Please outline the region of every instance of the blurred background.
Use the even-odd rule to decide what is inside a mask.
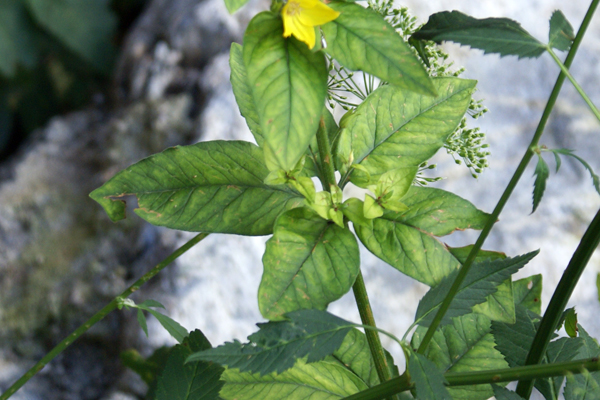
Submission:
[[[219,139],[253,140],[237,110],[229,82],[228,52],[231,41],[240,42],[246,25],[255,13],[268,7],[264,0],[253,0],[231,17],[220,0],[4,0],[0,2],[0,393],[59,341],[192,235],[151,226],[129,212],[129,218],[114,225],[88,194],[121,169],[169,146]],[[432,185],[455,192],[489,213],[494,207],[530,140],[559,71],[548,55],[530,61],[492,55],[446,43],[443,47],[457,67],[465,67],[464,77],[480,81],[474,98],[481,99],[490,112],[468,124],[486,133],[490,148],[489,167],[476,179],[442,150],[435,158],[437,168],[431,174],[446,178]],[[262,321],[255,299],[262,271],[261,258],[267,238],[211,235],[133,296],[136,303],[152,298],[167,305],[166,313],[190,330],[200,328],[214,345],[236,338],[242,340],[255,330],[254,323]],[[541,206],[531,215],[533,163],[523,178],[484,247],[514,256],[539,248],[542,252],[517,275],[544,274],[543,308],[600,203],[589,175],[578,163],[566,159],[557,174],[552,159],[547,159],[552,170]],[[112,313],[47,367],[15,395],[15,399],[131,400],[144,398],[145,382],[121,365],[119,354],[132,347],[144,356],[173,341],[153,319],[149,319],[149,339],[140,330],[132,310]],[[588,7],[587,1],[521,0],[466,2],[458,0],[401,2],[422,24],[435,11],[456,9],[476,17],[507,17],[517,20],[537,39],[547,41],[549,17],[559,7],[576,31]],[[400,337],[414,319],[417,301],[428,290],[361,249],[363,269],[378,325]],[[567,81],[541,143],[551,148],[571,148],[600,173],[600,125]],[[600,17],[596,15],[571,70],[595,103],[600,105]],[[595,337],[600,336],[599,304],[595,278],[600,270],[600,255],[596,251],[569,304],[576,307],[580,323]],[[350,294],[330,306],[329,311],[353,321],[360,321]],[[466,231],[442,239],[451,246],[474,243],[478,233]],[[393,343],[386,342],[400,366],[403,362],[401,352]]]

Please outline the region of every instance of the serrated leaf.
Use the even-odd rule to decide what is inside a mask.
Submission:
[[[423,355],[412,351],[408,363],[408,369],[411,380],[415,386],[416,397],[421,400],[450,400],[452,399],[445,385],[447,383],[442,373],[433,362],[429,360]]]
[[[567,149],[554,149],[548,150],[556,154],[560,154],[572,157],[579,161],[582,165],[590,174],[592,178],[593,184],[598,194],[600,194],[600,176],[596,175],[590,165],[583,159],[575,154],[574,154],[573,150]]]
[[[444,372],[468,372],[506,368],[507,364],[503,356],[495,347],[494,337],[491,333],[489,318],[483,315],[471,313],[454,319],[451,324],[447,325],[436,331],[429,346],[425,352],[425,356],[432,361]],[[493,395],[490,384],[454,387],[447,388],[453,398],[464,400],[482,400],[487,399]],[[425,327],[418,327],[412,339],[412,348],[418,348],[426,331]]]
[[[548,363],[552,363],[565,362],[573,360],[584,343],[583,338],[560,338],[549,343],[545,360]],[[543,379],[538,378],[535,382],[535,387],[543,394],[546,399],[557,399],[564,380],[564,376],[557,376]]]
[[[380,383],[376,368],[370,350],[366,335],[353,327],[345,337],[341,345],[333,354],[333,358],[337,360],[348,369],[358,376],[369,388]]]
[[[494,394],[496,400],[525,400],[515,392],[495,384],[492,385],[492,386]]]
[[[243,59],[242,50],[242,46],[237,43],[232,43],[230,50],[230,54],[229,63],[231,71],[230,79],[235,99],[241,114],[245,119],[248,126],[255,139],[257,144],[261,146],[264,140],[262,130],[260,126],[260,120],[255,106],[251,88],[248,84],[248,80],[246,70]]]
[[[201,331],[197,330],[190,333],[183,343],[174,347],[171,351],[166,364],[157,381],[156,394],[156,400],[220,400],[219,393],[224,383],[219,379],[225,368],[215,364],[201,361],[190,364],[184,364],[185,359],[193,352],[199,351],[210,348],[210,344]]]
[[[561,10],[555,10],[553,13],[549,22],[550,26],[549,35],[549,46],[562,51],[568,51],[572,42],[575,38],[575,34],[573,28],[564,15]]]
[[[549,170],[548,166],[539,153],[538,156],[538,161],[534,173],[534,175],[536,178],[534,182],[533,199],[533,206],[532,213],[535,212],[543,196],[546,186],[546,182],[549,176]]]
[[[542,275],[538,274],[513,282],[513,295],[516,307],[520,305],[538,315],[541,314],[541,304],[542,282]]]
[[[486,260],[473,264],[440,324],[447,324],[451,322],[451,318],[470,313],[473,306],[484,302],[486,297],[497,290],[497,286],[510,277],[537,255],[539,251],[534,251],[518,257],[493,260]],[[453,283],[457,272],[455,272],[438,285],[430,290],[419,302],[415,319],[420,325],[428,326],[431,322]]]
[[[370,94],[343,122],[338,145],[336,164],[338,168],[346,163],[352,156],[355,163],[364,167],[371,175],[372,181],[377,181],[380,175],[390,170],[417,166],[432,157],[444,144],[448,137],[458,125],[467,109],[476,81],[453,78],[434,78],[433,83],[438,95],[434,97],[421,95],[390,85],[380,87]]]
[[[243,344],[237,341],[229,342],[215,348],[191,355],[186,362],[199,360],[216,362],[229,368],[236,368],[243,372],[258,373],[263,376],[274,372],[279,374],[293,366],[297,359],[306,357],[306,363],[319,361],[332,354],[339,348],[354,324],[323,311],[311,309],[294,311],[286,314],[287,320],[257,324],[260,330],[248,337],[249,343]]]
[[[247,3],[249,1],[247,0],[224,0],[225,2],[226,7],[229,13],[232,14]]]
[[[252,89],[253,97],[263,134],[267,165],[270,170],[282,169],[287,171],[291,170],[305,153],[312,138],[315,135],[326,98],[328,74],[324,54],[320,52],[311,52],[306,45],[292,37],[284,39],[282,21],[279,16],[269,12],[264,12],[255,16],[250,23],[244,36],[243,55],[249,85]]]
[[[591,400],[600,398],[600,372],[596,372],[590,373],[586,371],[584,374],[567,375],[567,382],[565,387],[564,394],[566,400]],[[600,356],[600,348],[596,340],[589,335],[579,324],[578,326],[580,337],[583,341],[583,344],[577,353],[576,359],[583,359]]]
[[[525,362],[530,348],[536,333],[536,323],[538,323],[540,317],[535,315],[524,307],[519,305],[515,307],[516,315],[516,324],[510,324],[494,321],[492,323],[492,332],[495,338],[497,344],[496,348],[503,354],[510,367],[522,366]]]
[[[125,202],[119,198],[129,195],[136,195],[138,202],[137,215],[155,225],[189,231],[228,233],[247,235],[263,235],[271,233],[276,219],[285,209],[301,202],[300,194],[285,186],[267,186],[263,182],[269,172],[264,164],[262,151],[253,144],[240,141],[213,141],[199,143],[194,145],[170,148],[161,153],[146,158],[118,173],[101,187],[91,193],[90,197],[102,205],[112,220],[117,221],[125,218]]]
[[[350,70],[361,70],[399,87],[429,96],[436,95],[436,88],[432,85],[431,80],[422,63],[415,55],[410,47],[384,18],[376,12],[356,4],[343,2],[329,2],[328,6],[341,13],[337,18],[321,27],[328,46],[323,50],[334,58],[342,65]]]
[[[18,65],[32,67],[38,59],[38,46],[34,32],[35,28],[31,23],[22,0],[3,0],[0,4],[0,73],[9,78],[13,77],[16,71]]]
[[[109,74],[116,52],[113,41],[117,26],[117,19],[110,8],[108,0],[24,0],[36,22],[55,36],[64,44],[98,70]]]
[[[367,385],[356,375],[336,361],[327,360],[309,364],[300,359],[292,368],[280,374],[273,374],[262,376],[258,374],[253,375],[247,372],[240,372],[236,369],[228,369],[223,373],[222,378],[225,384],[219,395],[225,400],[279,400],[283,399],[290,400],[307,400],[311,399],[325,400],[342,399],[363,390],[367,389]]]
[[[154,316],[168,333],[181,344],[188,335],[188,331],[177,322],[169,317],[154,310],[138,305],[138,307],[147,311]]]
[[[427,23],[411,36],[419,40],[431,40],[439,44],[443,41],[450,41],[482,50],[486,53],[496,53],[502,56],[515,55],[519,58],[536,58],[545,52],[545,45],[530,35],[518,22],[505,18],[493,18],[477,19],[464,14],[458,11],[445,11],[431,15]]]
[[[268,240],[263,258],[264,271],[258,293],[260,311],[265,318],[272,320],[281,318],[283,314],[294,310],[311,308],[324,309],[331,302],[338,299],[350,290],[359,272],[359,255],[358,244],[354,235],[346,228],[342,228],[323,219],[311,210],[306,208],[298,208],[284,213],[277,221],[272,238]]]
[[[574,308],[569,308],[571,309],[568,309],[565,315],[564,326],[566,333],[572,338],[577,337],[578,328],[577,327],[577,315]]]

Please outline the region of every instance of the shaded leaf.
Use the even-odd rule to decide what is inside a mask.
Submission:
[[[311,308],[324,309],[331,302],[338,299],[350,290],[359,272],[359,255],[358,244],[354,235],[346,228],[342,228],[323,219],[311,210],[306,208],[298,208],[284,213],[277,221],[272,238],[268,240],[263,258],[264,271],[258,293],[260,311],[266,319],[280,319],[283,314],[294,310]]]
[[[591,372],[584,372],[586,373],[567,376],[567,382],[565,387],[564,394],[566,400],[588,400],[600,398],[600,372]],[[576,359],[583,359],[600,356],[600,348],[596,340],[589,335],[579,324],[578,326],[580,337],[583,341],[583,344],[577,353]]]
[[[306,362],[310,363],[322,360],[339,348],[354,324],[323,311],[311,309],[294,311],[286,314],[287,320],[257,324],[260,330],[248,337],[249,343],[243,344],[237,341],[229,342],[215,348],[196,353],[190,356],[186,362],[201,360],[215,362],[230,368],[236,368],[243,372],[258,373],[263,376],[274,372],[279,374],[292,367],[299,358],[307,357]]]
[[[491,331],[489,318],[483,315],[471,313],[453,319],[452,323],[437,330],[425,352],[425,356],[444,372],[468,372],[506,368],[507,364],[503,356],[495,347],[495,342]],[[458,387],[447,388],[453,398],[464,400],[482,400],[487,399],[493,395],[491,386],[487,384]],[[412,348],[418,348],[427,329],[423,327],[418,327],[412,339]]]
[[[125,218],[125,202],[119,198],[129,195],[137,195],[138,207],[135,213],[152,224],[181,230],[240,234],[245,235],[263,235],[271,233],[276,218],[287,208],[303,201],[299,194],[286,186],[266,186],[263,181],[269,172],[264,165],[262,151],[253,144],[240,141],[210,141],[188,146],[170,148],[161,153],[146,158],[120,172],[102,186],[91,193],[90,197],[100,203],[114,222]]]
[[[492,386],[494,394],[496,400],[524,400],[522,397],[515,392],[495,384],[492,385]]]
[[[292,37],[284,39],[282,21],[279,16],[269,12],[262,12],[254,17],[247,28],[244,38],[243,55],[249,86],[252,90],[254,102],[259,118],[264,140],[266,162],[270,170],[282,169],[287,171],[292,170],[307,149],[312,138],[316,133],[326,96],[328,74],[324,54],[320,52],[311,52],[306,45]]]
[[[507,257],[505,253],[493,251],[485,250],[479,250],[473,262],[481,262],[485,260],[493,260],[504,259]],[[452,254],[455,257],[463,264],[465,262],[473,247],[473,245],[469,245],[462,247],[448,247],[448,249]]]
[[[470,313],[473,306],[483,302],[487,296],[495,292],[500,284],[521,268],[540,252],[534,251],[518,257],[493,260],[486,260],[473,264],[440,324],[447,324],[451,322],[451,318]],[[445,298],[456,277],[457,272],[455,272],[438,285],[430,290],[419,302],[415,319],[420,325],[428,326],[435,315],[439,306]]]
[[[496,53],[502,56],[515,55],[521,58],[539,57],[545,50],[545,45],[530,35],[518,22],[505,18],[493,18],[477,19],[464,14],[458,11],[445,11],[431,15],[427,23],[411,36],[420,40],[431,40],[439,44],[443,41],[450,41],[482,50],[486,53]]]
[[[365,384],[369,387],[379,384],[380,382],[367,339],[365,334],[352,327],[345,337],[340,347],[333,353],[332,357],[338,361],[357,376],[362,379]]]
[[[422,63],[407,44],[389,23],[385,21],[381,15],[374,11],[353,3],[339,2],[331,2],[327,4],[333,9],[341,13],[337,18],[321,27],[327,46],[324,50],[349,70],[361,70],[377,77],[398,87],[429,96],[434,96],[436,91],[427,72]]]
[[[319,169],[316,165],[320,165],[320,157],[316,135],[315,135],[310,142],[309,147],[306,153],[306,162],[303,171],[303,175],[311,177],[319,175]],[[322,117],[325,123],[325,127],[330,143],[332,150],[338,137],[338,126],[332,114],[326,106],[323,107]]]
[[[211,347],[206,337],[198,330],[194,330],[181,345],[177,345],[171,350],[166,364],[157,381],[156,394],[156,400],[220,400],[219,393],[224,383],[219,379],[225,368],[208,362],[197,362],[190,364],[184,364],[186,358],[193,352],[200,351]]]
[[[372,180],[376,182],[380,175],[390,170],[417,166],[432,157],[444,144],[448,137],[458,125],[467,109],[476,81],[453,78],[434,78],[433,83],[438,93],[436,97],[424,96],[390,85],[380,87],[373,92],[355,109],[354,113],[348,115],[341,124],[342,128],[338,145],[336,164],[338,167],[346,165],[351,158],[371,175]]]
[[[166,364],[168,357],[173,347],[162,346],[154,351],[152,355],[146,359],[142,357],[138,351],[134,349],[127,350],[120,353],[120,360],[125,367],[129,368],[139,375],[147,384],[155,386],[156,379]]]
[[[564,15],[561,10],[555,10],[553,13],[549,22],[550,26],[549,35],[549,46],[562,51],[568,51],[572,42],[575,38],[575,34],[573,28]]]
[[[584,343],[583,338],[565,338],[563,337],[549,343],[545,360],[548,363],[552,363],[565,362],[573,360]],[[536,379],[535,383],[535,387],[543,394],[546,399],[557,399],[564,380],[564,376],[557,376],[541,379]]]
[[[525,362],[530,348],[536,333],[537,328],[536,324],[539,323],[540,317],[532,313],[521,305],[515,307],[516,315],[516,324],[510,324],[494,321],[492,323],[492,332],[495,338],[497,344],[496,348],[503,354],[510,367],[522,366]]]
[[[536,177],[534,184],[533,197],[533,205],[532,214],[536,210],[543,196],[546,186],[546,182],[549,176],[549,170],[548,166],[539,153],[538,155],[538,161],[534,173]]]
[[[408,363],[408,369],[411,380],[415,386],[416,397],[421,400],[439,400],[452,399],[445,385],[447,383],[442,373],[433,362],[429,360],[423,355],[412,351]]]
[[[148,332],[147,321],[145,315],[142,310],[138,308],[137,311],[136,315],[138,323],[147,337],[148,337],[149,333]]]
[[[513,282],[513,295],[516,307],[520,305],[538,315],[541,314],[541,304],[542,282],[542,275],[538,274]]]
[[[4,0],[0,2],[0,73],[10,79],[15,73],[18,65],[29,67],[33,66],[37,60],[38,56],[38,46],[36,38],[34,34],[34,28],[29,19],[22,0]]]

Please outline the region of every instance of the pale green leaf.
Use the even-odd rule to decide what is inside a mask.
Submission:
[[[224,0],[225,2],[226,7],[229,13],[232,14],[247,3],[249,1],[247,0]]]
[[[490,319],[483,315],[471,313],[454,319],[452,323],[436,331],[429,346],[425,352],[425,356],[444,372],[467,372],[506,368],[507,364],[502,355],[495,347],[495,341],[490,329]],[[482,400],[487,399],[493,395],[491,386],[486,384],[460,387],[453,387],[447,388],[453,398],[464,400]],[[411,342],[413,348],[418,348],[426,331],[425,327],[418,327]]]
[[[149,336],[147,324],[147,321],[145,315],[142,310],[143,309],[138,308],[137,311],[136,315],[138,323],[147,337]]]
[[[348,333],[345,337],[340,347],[334,352],[332,357],[337,360],[361,379],[369,388],[380,383],[376,368],[370,350],[366,335],[358,330],[353,328]]]
[[[31,23],[25,7],[22,0],[4,0],[0,2],[0,73],[6,77],[11,78],[15,73],[18,65],[29,67],[33,66],[37,60],[38,56],[38,47],[34,32],[34,27]]]
[[[189,231],[228,233],[247,235],[264,235],[272,232],[274,223],[279,214],[302,201],[300,194],[285,186],[267,186],[263,182],[269,172],[264,165],[262,151],[253,144],[240,141],[214,141],[199,143],[194,145],[170,148],[161,153],[148,157],[120,172],[89,195],[102,205],[112,220],[117,221],[125,218],[125,203],[121,198],[128,195],[136,195],[138,202],[137,215],[155,225]]]
[[[578,328],[577,327],[578,320],[577,319],[577,315],[574,308],[571,308],[567,310],[564,321],[564,327],[567,334],[572,338],[577,337]]]
[[[25,0],[31,14],[37,23],[59,39],[64,44],[98,70],[109,74],[116,52],[113,43],[117,25],[117,19],[111,10],[109,0]]]
[[[591,175],[593,184],[598,194],[600,194],[600,176],[596,175],[591,166],[582,158],[576,155],[573,150],[561,148],[562,149],[554,149],[548,150],[556,154],[560,154],[572,157],[579,161],[582,165]]]
[[[156,389],[156,400],[219,400],[219,392],[224,384],[220,379],[224,369],[216,364],[205,362],[197,362],[189,364],[184,364],[185,359],[192,353],[210,348],[210,344],[200,330],[192,331],[181,345],[177,345],[171,350],[165,366],[158,378]]]
[[[301,358],[294,367],[278,375],[274,374],[262,376],[245,372],[240,372],[236,369],[228,369],[222,374],[222,379],[225,383],[219,395],[225,400],[309,400],[326,400],[341,399],[368,388],[366,384],[356,375],[337,361],[323,361],[307,364]]]
[[[214,362],[232,368],[236,368],[243,372],[258,373],[263,376],[274,372],[279,374],[293,366],[297,359],[305,357],[307,363],[319,361],[332,354],[340,347],[346,336],[354,324],[323,311],[311,309],[291,312],[285,315],[287,320],[257,324],[261,329],[248,337],[249,342],[245,344],[235,341],[191,355],[186,362],[201,360]]]
[[[541,303],[542,281],[542,275],[538,274],[513,282],[513,295],[516,306],[520,305],[533,312],[538,315],[541,314]]]
[[[392,26],[388,23],[376,12],[356,4],[343,2],[331,2],[327,5],[341,13],[336,19],[322,26],[322,31],[328,45],[324,50],[345,67],[351,70],[362,70],[383,80],[404,89],[431,96],[436,94],[436,89],[432,84],[428,73],[419,59]]]
[[[140,304],[138,307],[147,311],[154,316],[168,333],[180,343],[182,343],[187,336],[189,332],[177,322],[167,316],[149,308],[143,307]]]
[[[438,93],[436,97],[424,96],[396,87],[387,85],[379,88],[372,93],[356,108],[355,112],[345,118],[338,145],[336,164],[338,168],[346,163],[352,155],[354,162],[364,167],[371,176],[372,181],[377,181],[380,175],[390,170],[409,167],[416,167],[433,156],[444,144],[449,135],[453,132],[461,120],[469,105],[476,81],[453,78],[436,78],[432,81]]]
[[[467,275],[463,281],[450,306],[440,324],[449,324],[452,318],[471,312],[474,305],[484,302],[487,296],[495,292],[500,284],[521,268],[540,252],[534,251],[518,257],[493,260],[489,259],[473,264]],[[457,272],[444,279],[444,281],[430,290],[419,302],[415,319],[420,325],[428,326],[431,322],[454,282]]]
[[[566,400],[591,400],[600,398],[600,372],[596,372],[590,373],[586,371],[584,374],[567,375],[567,382],[565,387],[564,394]],[[596,340],[589,335],[581,325],[578,325],[579,335],[583,340],[583,344],[580,348],[575,359],[585,359],[600,356],[600,348]]]
[[[283,314],[294,310],[311,308],[324,309],[331,302],[338,299],[351,289],[359,270],[359,255],[358,244],[354,235],[346,228],[342,228],[323,219],[307,208],[300,208],[284,212],[276,222],[273,236],[267,243],[263,259],[264,271],[258,294],[260,311],[266,319],[280,319]]]
[[[421,40],[432,40],[439,44],[443,41],[450,41],[482,50],[486,53],[496,53],[502,56],[515,55],[521,58],[539,57],[545,50],[545,45],[530,35],[518,22],[505,18],[493,18],[477,19],[464,14],[458,11],[445,11],[431,15],[427,23],[418,30],[412,37]]]
[[[251,88],[249,87],[247,75],[242,53],[242,46],[237,43],[232,43],[230,50],[230,54],[229,63],[231,71],[230,79],[235,99],[241,114],[245,119],[248,126],[257,143],[260,147],[264,141],[258,113],[255,106]]]
[[[411,352],[408,364],[408,369],[411,379],[415,386],[416,398],[420,400],[450,400],[452,399],[445,385],[447,383],[442,373],[434,363],[421,354],[415,352]]]
[[[310,177],[317,176],[321,173],[318,166],[321,162],[316,135],[312,139],[306,153],[306,162],[303,171],[303,175]],[[338,135],[338,127],[334,117],[328,108],[325,105],[322,112],[322,117],[324,121],[327,134],[332,149],[334,148]]]
[[[575,38],[575,34],[571,25],[564,15],[561,10],[555,10],[552,15],[549,24],[550,24],[549,37],[549,46],[562,51],[568,51],[572,42]]]
[[[549,176],[549,170],[548,166],[539,153],[538,156],[538,161],[535,169],[534,174],[536,178],[534,182],[533,199],[533,205],[532,214],[536,210],[543,196],[546,186],[546,182]]]
[[[284,39],[282,21],[280,17],[270,12],[264,12],[255,16],[250,23],[244,36],[243,57],[248,79],[248,84],[251,88],[264,139],[266,161],[270,170],[278,169],[291,170],[305,153],[312,138],[316,133],[320,117],[325,103],[328,74],[324,54],[320,52],[311,52],[305,44],[292,37]]]

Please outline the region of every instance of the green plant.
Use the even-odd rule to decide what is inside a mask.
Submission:
[[[405,10],[394,10],[390,2],[373,2],[366,8],[353,3],[333,1],[310,14],[315,0],[289,0],[287,9],[278,2],[250,22],[242,45],[232,44],[230,56],[231,79],[236,100],[259,146],[241,141],[215,141],[168,149],[126,168],[91,194],[115,222],[125,217],[124,196],[136,195],[139,207],[134,212],[152,224],[202,233],[194,238],[70,336],[1,397],[5,400],[53,357],[108,312],[123,306],[138,308],[139,323],[145,328],[144,309],[156,316],[181,344],[145,360],[131,353],[125,359],[150,385],[151,397],[159,399],[357,399],[404,398],[435,399],[528,399],[534,386],[548,399],[557,399],[566,375],[565,399],[600,397],[600,347],[577,322],[574,310],[565,310],[566,302],[600,240],[600,211],[595,215],[572,258],[546,312],[540,317],[541,276],[512,281],[512,275],[537,255],[537,251],[509,258],[501,252],[481,250],[484,242],[533,155],[539,156],[533,195],[533,211],[541,201],[548,172],[539,141],[565,77],[571,81],[600,121],[600,113],[567,71],[599,2],[593,0],[576,36],[560,10],[551,15],[549,44],[539,42],[513,21],[501,18],[475,19],[457,12],[436,13],[418,31]],[[447,39],[492,53],[534,58],[548,51],[562,70],[531,143],[493,213],[486,214],[459,196],[427,185],[431,180],[418,176],[430,158],[443,147],[469,160],[468,168],[485,167],[480,133],[466,130],[465,113],[479,114],[483,108],[470,97],[477,83],[450,72],[435,44]],[[246,343],[235,341],[213,348],[198,330],[187,335],[176,322],[150,308],[161,306],[151,300],[138,305],[125,298],[168,263],[206,236],[206,232],[248,235],[273,235],[267,243],[258,302],[265,321]],[[401,339],[376,327],[360,268],[357,238],[375,255],[403,273],[432,287],[419,302],[413,327]],[[346,321],[325,311],[328,304],[353,289],[362,324]],[[475,244],[461,248],[448,248],[437,238],[466,228],[482,230]],[[380,333],[390,336],[402,347],[407,361],[402,374],[379,340]],[[350,183],[370,191],[363,199],[343,197],[342,190]],[[598,178],[588,164],[568,149],[552,150],[560,167],[559,155],[574,156],[589,170],[599,193]],[[346,107],[347,113],[337,122],[326,106],[326,99]],[[364,87],[358,85],[351,70],[363,71]],[[564,63],[554,54],[553,48],[569,52]],[[520,381],[515,392],[502,387],[508,381]],[[227,6],[233,12],[245,2],[229,0]],[[554,338],[563,323],[570,337]],[[316,176],[325,190],[317,192],[313,181]]]

